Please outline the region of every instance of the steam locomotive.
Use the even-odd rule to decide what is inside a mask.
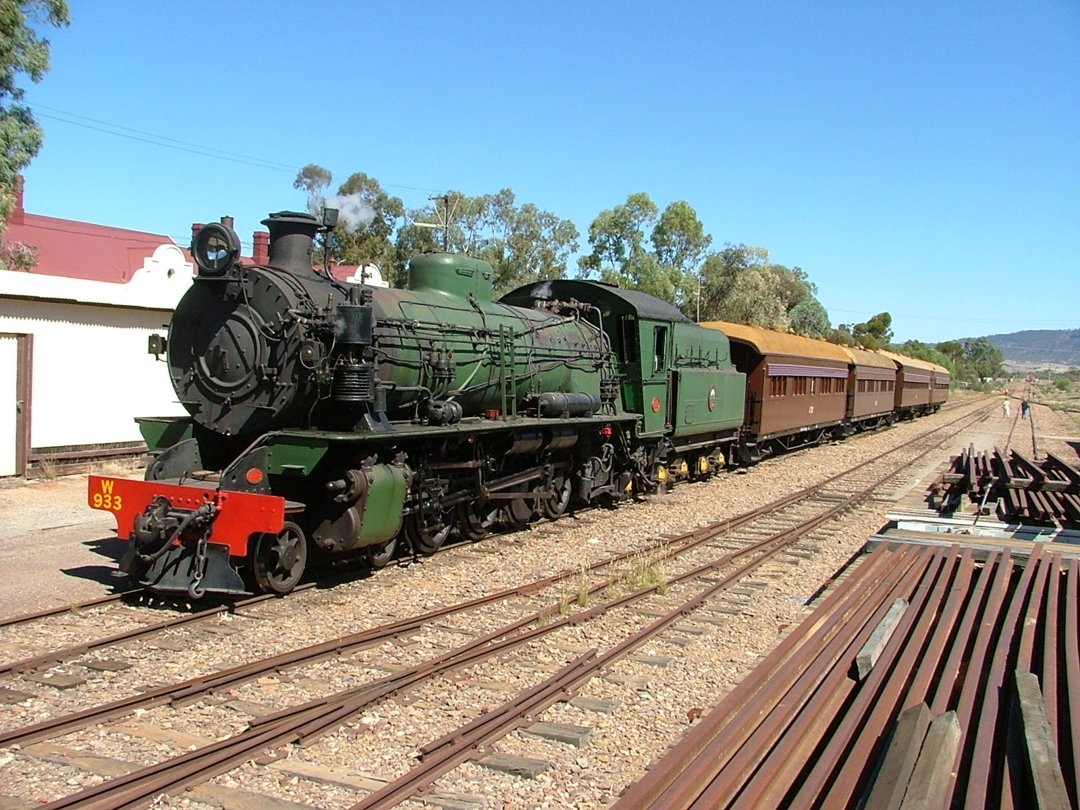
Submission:
[[[286,594],[298,584],[313,557],[358,554],[375,568],[387,564],[405,543],[414,554],[433,554],[451,534],[478,541],[497,524],[521,527],[539,517],[556,519],[573,503],[607,503],[656,489],[670,478],[710,476],[728,464],[742,441],[747,377],[733,365],[726,333],[695,325],[670,305],[644,294],[581,279],[531,283],[493,302],[491,266],[480,260],[441,252],[412,258],[404,290],[343,283],[312,265],[314,239],[334,224],[306,214],[283,211],[264,220],[270,234],[269,259],[261,265],[241,260],[239,238],[226,222],[203,226],[190,246],[198,274],[175,310],[166,338],[151,337],[151,352],[166,356],[174,390],[189,416],[138,420],[153,459],[141,481],[105,476],[90,477],[88,504],[115,513],[118,535],[131,540],[120,569],[149,589],[198,597],[263,591]]]

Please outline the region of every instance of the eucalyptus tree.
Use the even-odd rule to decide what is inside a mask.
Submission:
[[[432,205],[408,212],[397,239],[398,267],[402,270],[410,255],[427,250],[445,250],[464,253],[489,262],[493,269],[496,295],[526,283],[565,276],[570,258],[577,250],[579,233],[573,223],[531,203],[519,204],[512,189],[505,188],[496,193],[472,196],[453,190],[432,198]]]
[[[393,267],[396,254],[395,239],[398,228],[405,216],[405,207],[400,199],[387,193],[376,179],[363,172],[355,172],[339,185],[336,194],[326,194],[333,180],[332,172],[316,164],[308,164],[299,171],[293,185],[307,193],[309,212],[318,215],[324,208],[333,208],[339,211],[339,217],[328,243],[329,252],[338,263],[350,265],[375,264],[386,274]]]
[[[700,274],[712,238],[707,234],[694,208],[686,201],[671,202],[662,212],[647,193],[639,192],[628,196],[625,202],[601,212],[590,225],[588,239],[593,250],[579,260],[579,274],[583,277],[598,277],[603,281],[648,293],[680,307],[693,318],[697,304]]]
[[[43,142],[43,132],[30,109],[23,101],[25,90],[18,84],[20,77],[25,76],[35,83],[40,82],[49,68],[49,41],[38,34],[33,24],[63,27],[71,23],[67,0],[0,0],[0,233],[13,209],[19,174],[37,154]]]

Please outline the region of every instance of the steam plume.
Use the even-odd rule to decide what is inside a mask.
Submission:
[[[347,232],[351,233],[364,226],[370,225],[376,215],[372,206],[362,199],[361,195],[357,194],[326,197],[323,205],[328,208],[335,208],[339,210],[339,223],[343,224]]]

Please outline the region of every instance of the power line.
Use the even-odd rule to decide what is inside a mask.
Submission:
[[[894,323],[898,318],[903,319],[933,321],[946,321],[959,324],[968,323],[1002,323],[1003,317],[988,317],[984,318],[950,315],[937,316],[920,313],[902,312],[897,312],[890,309],[885,309],[893,318]],[[1045,329],[1047,324],[1068,324],[1067,329],[1076,329],[1076,319],[1019,319],[1008,317],[1009,323],[1042,325]],[[879,313],[875,312],[868,315],[863,315],[869,310],[855,310],[827,307],[826,308],[830,315],[834,313],[844,313],[858,316],[868,319]]]
[[[209,146],[183,141],[166,136],[127,127],[40,104],[27,104],[37,116],[113,136],[211,158],[280,172],[297,173],[300,168],[274,161],[219,149]],[[446,190],[379,182],[384,187],[428,193],[441,193]]]

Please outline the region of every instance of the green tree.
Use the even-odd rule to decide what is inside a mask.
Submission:
[[[530,203],[526,203],[519,208],[514,216],[513,227],[506,238],[507,252],[505,260],[497,265],[497,289],[510,289],[525,283],[547,279],[561,278],[566,275],[570,258],[577,249],[579,233],[572,221],[563,219]]]
[[[964,341],[965,358],[975,375],[982,381],[989,379],[1003,376],[1003,367],[1004,357],[1002,353],[988,338],[982,337]]]
[[[832,331],[827,311],[817,298],[811,295],[794,305],[788,312],[791,329],[798,334],[821,339],[827,339]]]
[[[326,198],[325,205],[339,209],[339,221],[334,230],[335,254],[340,262],[355,265],[374,264],[385,272],[392,268],[395,257],[395,238],[397,229],[405,214],[404,204],[401,199],[386,192],[377,180],[362,172],[356,172],[348,177],[338,188],[338,195]]]
[[[866,322],[854,324],[850,328],[851,333],[856,342],[864,348],[873,350],[885,348],[890,344],[893,334],[891,328],[891,315],[887,312],[882,312],[872,317]]]
[[[308,164],[299,171],[292,186],[296,189],[304,190],[308,196],[308,212],[315,213],[321,207],[325,188],[329,186],[332,181],[332,173],[317,164]]]
[[[579,260],[580,277],[598,276],[602,281],[648,293],[681,307],[692,317],[695,313],[699,279],[706,253],[712,241],[692,206],[685,201],[672,202],[661,212],[647,193],[639,192],[628,196],[626,202],[600,213],[590,225],[588,239],[593,251]]]
[[[720,320],[757,325],[785,332],[790,326],[785,305],[776,291],[776,275],[769,266],[768,251],[764,248],[728,244],[719,251],[706,257],[701,270],[700,308],[702,320]]]
[[[578,247],[578,232],[573,223],[530,203],[519,205],[512,190],[503,189],[494,194],[469,196],[455,190],[435,198],[433,206],[408,212],[398,235],[396,248],[398,272],[403,272],[409,258],[417,253],[432,250],[446,250],[463,253],[489,262],[493,267],[495,293],[499,294],[526,283],[565,276],[569,259]]]
[[[948,370],[953,378],[957,378],[958,374],[955,362],[951,357],[940,351],[938,347],[931,347],[919,340],[909,340],[898,347],[900,353],[907,356],[928,361],[944,367]]]
[[[791,331],[814,337],[825,337],[831,332],[828,314],[816,297],[816,287],[801,268],[791,268],[772,262],[766,248],[727,244],[719,251],[708,255],[702,265],[700,276],[701,287],[696,309],[700,308],[700,320],[718,319],[753,324],[780,331]],[[693,317],[690,307],[683,307],[687,314]]]
[[[935,345],[933,349],[948,358],[951,363],[947,366],[952,370],[954,379],[966,381],[973,381],[977,380],[977,375],[968,361],[964,346],[960,341],[945,341]]]
[[[952,361],[954,365],[960,360],[964,358],[965,354],[964,346],[959,341],[945,341],[935,345],[934,349],[947,357]]]
[[[829,330],[823,338],[829,342],[844,346],[857,346],[858,344],[851,334],[850,325],[840,324],[837,328]]]
[[[20,76],[27,75],[33,83],[40,82],[49,68],[49,43],[36,32],[33,23],[64,27],[70,22],[67,0],[0,0],[0,233],[14,206],[16,184],[20,173],[38,153],[43,141],[43,132],[28,107],[21,103],[25,90],[17,85]]]
[[[685,201],[677,201],[668,205],[661,214],[652,232],[650,239],[654,249],[654,256],[660,265],[674,268],[684,273],[695,273],[702,263],[713,238],[704,232],[704,226],[698,217],[696,211]]]
[[[639,265],[648,254],[646,243],[646,230],[651,231],[656,223],[659,209],[647,193],[641,192],[629,195],[625,203],[601,212],[589,226],[588,241],[592,248],[591,252],[579,260],[580,274],[584,277],[605,275],[630,281],[640,273]]]

